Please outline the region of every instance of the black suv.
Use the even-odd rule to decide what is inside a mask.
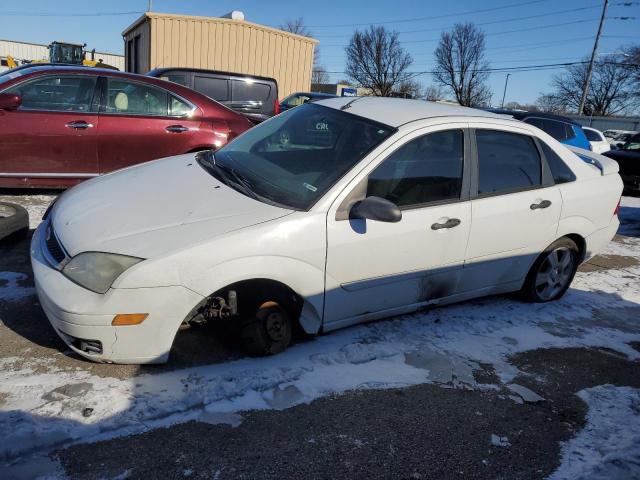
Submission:
[[[279,113],[278,88],[276,80],[271,78],[208,70],[174,67],[152,69],[146,75],[155,77],[181,84],[207,96],[244,115],[255,123],[259,123]]]

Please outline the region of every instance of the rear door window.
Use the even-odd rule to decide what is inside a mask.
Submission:
[[[248,101],[267,102],[269,98],[271,89],[270,85],[264,83],[241,80],[232,80],[232,94],[233,101]]]
[[[69,75],[67,76],[50,76],[33,79],[7,89],[4,93],[18,94],[23,99],[19,110],[32,110],[78,112],[90,112],[97,79],[95,76]]]
[[[194,90],[195,90],[217,101],[229,101],[229,91],[228,80],[224,78],[205,76],[196,75],[194,79]]]
[[[130,115],[168,116],[168,92],[157,87],[140,83],[112,78],[108,78],[107,83],[107,99],[106,112]]]
[[[492,130],[476,130],[476,138],[478,162],[478,195],[490,195],[500,193],[505,193],[534,188],[541,185],[541,159],[533,139],[528,136],[504,131]]]

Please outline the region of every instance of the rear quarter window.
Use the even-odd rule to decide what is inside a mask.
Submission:
[[[568,183],[576,180],[576,176],[557,153],[553,149],[540,140],[540,144],[544,155],[553,177],[556,184]]]

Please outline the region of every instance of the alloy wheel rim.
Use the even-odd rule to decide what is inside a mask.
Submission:
[[[572,251],[565,247],[560,247],[550,252],[540,266],[536,275],[535,288],[537,293],[542,300],[550,300],[561,292],[570,282],[573,271],[574,263],[574,259]]]

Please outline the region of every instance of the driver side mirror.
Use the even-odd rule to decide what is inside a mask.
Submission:
[[[5,93],[0,93],[0,110],[14,110],[18,109],[21,104],[22,100],[21,95]]]
[[[400,221],[402,217],[402,213],[398,206],[390,201],[380,197],[371,196],[354,204],[350,211],[350,218],[355,219],[368,219],[377,221],[395,223]]]

